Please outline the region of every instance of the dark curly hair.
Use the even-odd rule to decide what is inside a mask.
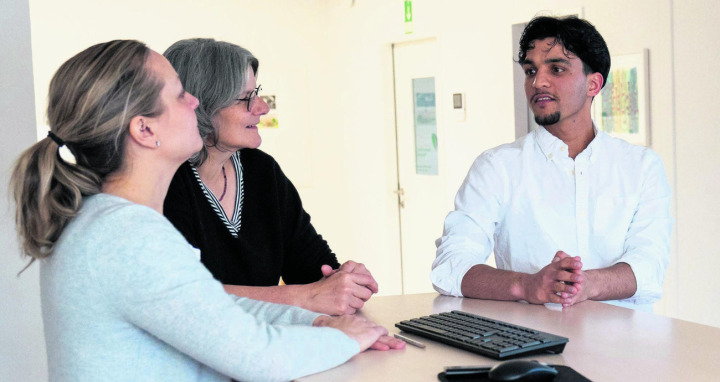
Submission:
[[[610,65],[610,54],[604,39],[592,24],[585,20],[580,19],[574,16],[559,18],[540,16],[532,19],[526,26],[520,39],[518,61],[521,65],[525,62],[527,51],[534,48],[534,41],[549,38],[554,38],[554,44],[561,44],[564,50],[577,56],[583,63],[583,68],[585,75],[596,72],[601,74],[603,78],[603,88],[607,81]]]

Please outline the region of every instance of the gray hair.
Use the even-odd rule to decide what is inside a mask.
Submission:
[[[207,158],[207,147],[216,146],[218,139],[217,127],[213,126],[212,119],[220,110],[233,105],[244,90],[249,69],[253,70],[253,75],[257,75],[259,62],[248,50],[231,43],[202,38],[180,40],[165,50],[164,55],[175,69],[186,90],[198,98],[199,102],[196,112],[200,134],[204,142],[202,150],[194,155],[190,160],[195,166],[201,165]]]

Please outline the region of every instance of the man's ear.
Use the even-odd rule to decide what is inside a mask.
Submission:
[[[143,147],[153,148],[157,147],[156,143],[158,140],[153,130],[149,124],[150,120],[148,117],[140,116],[136,116],[131,119],[129,129],[129,135],[132,140]]]
[[[594,97],[599,94],[602,89],[604,82],[603,77],[600,73],[597,72],[589,74],[587,77],[588,85],[588,91],[587,95],[590,97]]]

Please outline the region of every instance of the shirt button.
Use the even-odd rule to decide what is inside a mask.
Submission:
[[[549,157],[547,158],[552,159],[553,155],[552,153],[547,156]]]

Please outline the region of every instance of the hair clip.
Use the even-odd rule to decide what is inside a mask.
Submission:
[[[58,153],[62,160],[69,164],[76,165],[76,158],[74,155],[66,145],[65,145],[58,147]]]
[[[62,139],[50,131],[48,131],[48,137],[52,139],[58,146],[58,154],[63,161],[69,164],[75,165],[77,161],[75,156],[70,150]]]

